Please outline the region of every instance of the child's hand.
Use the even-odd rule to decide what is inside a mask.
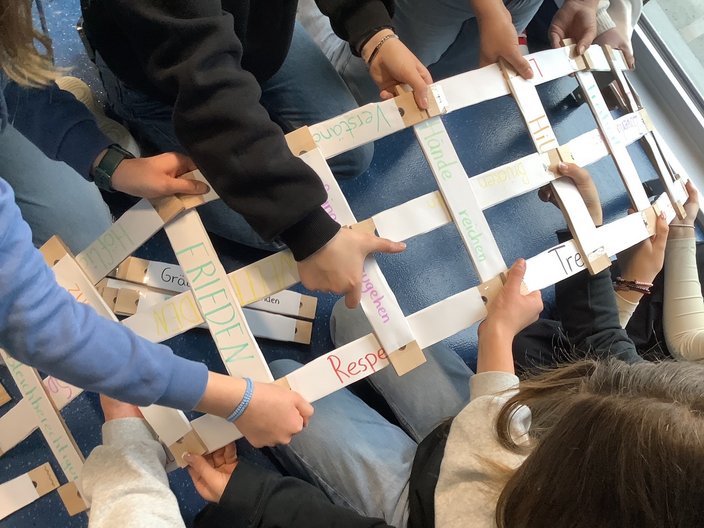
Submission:
[[[327,244],[305,259],[297,263],[299,274],[302,284],[309,289],[346,295],[345,303],[348,308],[354,308],[359,304],[361,297],[362,273],[364,260],[369,254],[378,252],[389,253],[395,253],[402,252],[406,247],[404,243],[391,241],[368,233],[342,228]]]
[[[379,88],[381,99],[389,99],[394,97],[393,89],[398,85],[408,84],[413,90],[416,103],[420,109],[426,109],[428,105],[428,86],[433,82],[432,77],[428,70],[408,48],[399,39],[395,38],[386,41],[368,66],[370,75]],[[362,49],[361,54],[365,61],[369,61],[370,56],[377,45],[382,39],[393,33],[389,28],[380,31],[369,40]]]
[[[596,2],[590,2],[582,0],[565,0],[563,6],[558,10],[553,19],[549,31],[549,36],[551,44],[554,49],[560,47],[562,40],[569,38],[575,40],[577,53],[578,55],[582,55],[589,45],[590,46],[596,36],[597,29],[596,16]]]
[[[684,207],[686,214],[686,218],[680,222],[674,222],[686,226],[694,226],[699,210],[699,201],[698,192],[691,180],[689,180],[686,185],[686,189],[688,193],[688,198],[684,205]],[[669,233],[669,238],[694,238],[694,229],[687,227],[671,226]]]
[[[188,472],[197,491],[204,500],[214,503],[218,503],[238,462],[235,443],[231,443],[223,448],[204,456],[186,453],[183,458],[188,464]]]
[[[124,159],[118,166],[111,179],[111,183],[114,189],[134,196],[145,198],[155,198],[180,194],[203,194],[209,191],[209,186],[200,181],[177,177],[196,169],[195,164],[187,156],[177,153],[171,152],[145,158]]]
[[[521,291],[522,284],[526,269],[526,260],[518,259],[509,270],[506,281],[499,294],[490,301],[487,307],[488,315],[482,324],[483,332],[488,330],[500,333],[503,336],[512,338],[523,329],[537,320],[543,308],[540,290],[524,295]]]
[[[559,163],[558,168],[559,173],[566,177],[571,179],[575,184],[590,214],[595,225],[600,226],[603,221],[603,215],[598,191],[591,176],[587,170],[574,164]],[[539,190],[539,196],[542,201],[546,202],[550,202],[559,207],[553,194],[550,185],[546,185]]]
[[[622,35],[618,29],[614,27],[597,36],[594,40],[594,44],[602,45],[608,45],[615,49],[618,49],[622,51],[626,60],[627,65],[632,70],[635,66],[635,61],[630,41]]]
[[[240,431],[254,447],[272,446],[289,443],[294,435],[300,433],[307,424],[314,411],[313,407],[297,393],[275,384],[255,382],[252,400],[242,416],[234,423]]]
[[[621,277],[627,280],[632,280],[643,282],[652,283],[655,277],[663,267],[665,251],[668,235],[669,228],[663,212],[657,219],[656,228],[656,234],[634,246],[625,250],[618,254],[618,260],[621,270]]]
[[[506,61],[525,79],[533,78],[533,71],[527,60],[522,56],[518,44],[518,37],[509,12],[501,5],[501,11],[496,12],[489,16],[479,19],[480,41],[480,68],[498,62],[500,58]]]

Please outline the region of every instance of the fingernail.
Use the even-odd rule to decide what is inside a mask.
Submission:
[[[209,186],[199,181],[196,187],[197,191],[204,194],[208,192],[209,190]]]
[[[405,250],[407,246],[408,245],[404,242],[400,242],[398,243],[401,248]]]
[[[422,96],[424,97],[421,97],[421,103],[424,109],[428,107],[428,100],[426,96]]]
[[[193,457],[190,453],[186,452],[182,454],[182,459],[189,464],[192,462],[193,458]]]
[[[569,166],[565,163],[564,162],[560,162],[558,166],[559,170],[562,172],[566,172],[569,170]]]

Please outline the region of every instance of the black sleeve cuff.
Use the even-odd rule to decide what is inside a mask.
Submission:
[[[290,248],[296,261],[301,261],[316,252],[326,244],[336,235],[341,226],[334,220],[321,208],[317,208],[302,220],[284,231],[280,235],[281,240]]]
[[[385,4],[380,1],[373,1],[364,3],[353,12],[348,13],[348,16],[344,22],[345,37],[349,44],[354,55],[359,56],[362,45],[368,41],[372,36],[382,28],[387,27],[392,27],[391,20],[391,13]]]

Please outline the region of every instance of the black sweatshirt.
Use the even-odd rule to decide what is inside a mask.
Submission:
[[[297,2],[291,0],[82,0],[85,30],[89,40],[115,74],[127,85],[174,107],[173,122],[179,141],[224,201],[241,214],[265,240],[279,236],[291,249],[299,261],[319,249],[335,235],[340,226],[320,208],[328,197],[316,173],[289,152],[282,132],[259,103],[261,93],[259,84],[277,72],[286,57],[293,33]],[[333,28],[355,50],[379,28],[390,24],[393,0],[317,0],[321,11],[330,17]]]

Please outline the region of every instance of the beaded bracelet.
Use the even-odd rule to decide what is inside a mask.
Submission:
[[[366,63],[368,67],[369,67],[376,56],[379,52],[384,43],[391,39],[398,39],[399,37],[394,32],[383,37],[377,44],[371,53]]]
[[[640,293],[644,295],[648,295],[651,293],[650,289],[653,285],[652,283],[642,282],[634,280],[626,280],[621,277],[617,277],[613,283],[615,291],[635,291]]]
[[[227,421],[233,423],[242,416],[242,415],[248,407],[251,401],[253,393],[253,381],[249,378],[244,378],[246,384],[246,388],[245,392],[241,401],[231,414],[226,418]]]

